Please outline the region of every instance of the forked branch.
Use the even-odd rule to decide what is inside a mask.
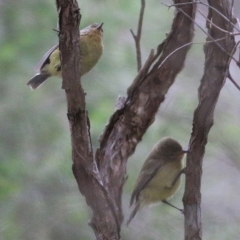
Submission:
[[[145,5],[145,0],[141,0],[141,8],[139,16],[138,26],[137,35],[134,34],[133,30],[130,30],[131,33],[134,39],[136,48],[137,63],[137,67],[138,71],[141,69],[142,65],[141,48],[140,44],[142,29],[143,20]]]

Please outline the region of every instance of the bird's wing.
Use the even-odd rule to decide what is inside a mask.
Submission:
[[[134,218],[137,212],[140,208],[141,205],[140,202],[138,202],[135,207],[130,216],[126,224],[128,226],[133,218]]]
[[[85,56],[89,54],[88,47],[89,43],[88,42],[87,36],[85,37],[86,36],[81,36],[80,39],[80,46],[81,56]]]
[[[132,193],[130,203],[130,205],[131,207],[134,201],[134,200],[138,201],[139,195],[140,193],[144,188],[156,174],[158,171],[163,165],[164,161],[159,159],[153,158],[149,158],[144,164],[141,171],[137,181],[134,189]],[[144,172],[143,170],[144,168]]]
[[[44,65],[45,65],[49,58],[49,57],[54,50],[58,48],[59,45],[58,44],[54,46],[46,52],[42,58],[35,67],[36,68],[34,68],[37,73],[39,73]]]

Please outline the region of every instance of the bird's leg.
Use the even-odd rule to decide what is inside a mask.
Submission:
[[[181,209],[173,205],[166,200],[162,200],[162,202],[178,210],[182,213],[184,213],[183,209]]]
[[[185,170],[187,169],[185,168],[183,169],[177,174],[172,183],[170,187],[169,186],[165,186],[165,189],[170,190],[172,189],[181,175],[182,174],[187,172]]]
[[[171,185],[171,187],[175,187],[174,186],[181,175],[181,174],[185,173],[183,174],[186,174],[186,168],[183,168],[176,176]]]

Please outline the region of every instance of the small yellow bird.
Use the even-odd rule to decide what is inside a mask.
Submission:
[[[179,209],[168,202],[167,203],[167,199],[171,198],[177,191],[180,185],[181,180],[180,176],[183,170],[183,155],[188,151],[184,151],[179,143],[175,140],[171,138],[167,137],[157,142],[151,151],[144,163],[137,180],[133,191],[131,197],[130,204],[130,208],[135,201],[135,207],[131,214],[127,224],[128,225],[133,218],[140,209],[151,204],[156,203],[161,201],[173,207]]]
[[[99,24],[94,24],[89,26],[85,28],[80,31],[80,40],[81,62],[81,77],[88,72],[93,68],[100,58],[103,52],[103,23]],[[59,46],[56,45],[50,49],[43,57],[41,61],[37,64],[36,68],[37,74],[33,78],[29,80],[27,84],[33,89],[37,88],[51,76],[55,76],[62,77],[61,66]]]

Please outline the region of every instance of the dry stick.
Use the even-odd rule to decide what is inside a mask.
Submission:
[[[240,46],[239,49],[239,60],[237,66],[240,67]]]
[[[209,34],[197,23],[189,16],[183,11],[181,10],[183,9],[179,9],[185,16],[193,21],[206,35],[215,42],[218,47],[230,57],[237,63],[239,61],[237,60],[226,51],[220,44],[215,41],[213,37]]]
[[[178,10],[182,12],[185,16],[194,22],[194,24],[196,24],[211,40],[212,38],[212,42],[213,40],[216,44],[217,46],[218,44],[219,48],[227,54],[237,63],[239,61],[237,60],[232,56],[230,56],[228,52],[219,44],[203,29],[200,25],[189,16],[181,9],[179,7]],[[160,4],[162,4],[166,6],[167,6],[166,4],[162,3]],[[226,20],[229,21],[229,19],[225,17]],[[217,9],[216,12],[218,12]],[[194,3],[196,3],[195,1]]]
[[[237,83],[232,77],[229,71],[227,76],[229,80],[233,83],[238,90],[240,90],[240,87]]]
[[[128,92],[128,100],[132,93],[132,88],[133,90],[136,86],[136,84],[140,84],[139,79],[145,74],[151,73],[155,69],[154,67],[149,71],[150,66],[151,66],[156,59],[158,57],[159,57],[162,51],[162,47],[160,47],[161,49],[154,55],[153,51],[152,49],[143,67],[134,80],[133,83],[129,88],[127,92]],[[228,37],[225,37],[211,41],[197,42],[191,42],[183,45],[173,51],[167,56],[163,59],[160,65],[157,65],[158,68],[160,69],[160,68],[167,60],[170,57],[175,53],[183,48],[193,44],[202,44],[214,42],[220,41],[225,39]]]
[[[150,52],[148,57],[145,63],[141,69],[139,71],[137,75],[133,81],[133,82],[129,88],[127,90],[128,97],[127,101],[129,101],[132,96],[133,92],[136,87],[136,86],[140,84],[139,82],[142,78],[143,76],[148,74],[150,66],[151,66],[154,61],[154,57],[155,57],[153,48]]]
[[[208,18],[198,9],[198,11],[204,18],[204,19],[210,23],[215,27],[221,31],[225,33],[228,33],[229,35],[229,33],[229,32],[217,26],[216,24],[212,23],[212,21]],[[232,33],[230,33],[232,35],[234,34]]]
[[[167,59],[173,55],[175,53],[183,48],[193,44],[202,44],[214,42],[221,41],[227,38],[225,37],[212,41],[198,42],[191,42],[183,45],[173,51],[161,61],[163,62],[157,67],[159,68],[165,63]]]
[[[231,14],[231,20],[230,17],[228,22],[229,24],[228,28],[229,26],[230,28],[232,16],[232,11]],[[232,0],[231,4],[230,9],[233,9],[234,0]],[[235,18],[235,20],[236,20],[236,19]],[[235,23],[236,25],[236,22]]]
[[[195,2],[189,2],[183,3],[179,3],[168,5],[162,2],[159,2],[162,4],[168,7],[169,9],[174,6],[175,7],[186,5],[198,3],[200,2],[196,0]]]
[[[227,76],[229,80],[233,83],[238,90],[240,90],[240,87],[237,83],[232,77],[230,73],[229,68],[231,60],[232,59],[229,59],[228,66],[228,71]],[[240,43],[240,41],[238,41],[234,47],[231,53],[231,55],[235,53],[233,52],[235,52],[237,47]]]
[[[229,29],[231,25],[233,27],[239,31],[231,21],[231,20],[227,18],[216,9],[211,6],[208,7],[212,10],[215,10],[215,12],[221,15],[224,19],[228,21],[228,29]],[[233,55],[236,50],[236,48],[235,47],[239,44],[237,43],[234,47],[230,55],[229,54],[227,55],[231,56],[231,59],[229,59],[228,68],[232,59],[234,60],[237,66],[239,66],[240,65],[240,61],[235,59],[233,56]],[[211,17],[210,14],[211,16],[211,11],[209,11],[208,19],[208,20],[213,26],[217,27],[216,25],[212,23],[212,22],[209,18]],[[230,76],[230,78],[229,78],[238,89],[238,86],[236,82],[232,79],[231,74],[229,74]],[[233,6],[234,0],[233,0],[231,4],[231,9],[233,9]],[[228,33],[229,36],[234,35],[232,36],[236,35],[240,35],[238,34],[234,34]],[[231,18],[232,16],[232,11],[231,13]],[[225,53],[227,53],[226,50]]]
[[[144,13],[145,5],[145,0],[141,0],[141,8],[139,16],[138,26],[137,35],[134,34],[132,30],[130,30],[131,33],[134,39],[136,48],[137,61],[138,71],[140,70],[142,66],[141,51],[140,43],[142,30],[142,26]]]
[[[216,9],[215,9],[207,4],[206,4],[199,0],[194,1],[196,2],[180,3],[168,5],[162,2],[159,3],[161,4],[169,8],[169,9],[174,6],[176,7],[179,6],[183,5],[196,4],[198,3],[210,8],[215,11],[225,19],[225,20],[230,21],[232,26],[239,32],[240,32],[240,30],[236,27],[234,23],[232,23],[229,19]]]
[[[161,55],[163,48],[165,44],[165,41],[162,42],[164,43],[159,44],[156,54],[154,54],[154,50],[153,49],[151,50],[149,55],[145,63],[138,73],[130,87],[127,90],[128,98],[127,96],[127,100],[128,102],[131,98],[133,94],[134,89],[135,89],[141,84],[143,80],[143,76],[146,76],[155,70],[154,65],[151,70],[151,67],[157,58]]]
[[[198,11],[205,19],[206,20],[212,24],[214,26],[221,31],[229,34],[230,35],[234,35],[235,36],[240,35],[240,31],[239,33],[230,32],[232,33],[230,33],[222,29],[215,24],[211,22],[213,21],[209,20],[209,18],[207,18],[198,8]]]
[[[229,19],[216,9],[208,4],[206,4],[199,0],[199,4],[201,4],[211,9],[217,13],[221,16],[227,21],[229,21]],[[239,33],[240,31],[235,25],[235,24],[230,21],[232,26],[234,27],[232,28],[235,28]]]

